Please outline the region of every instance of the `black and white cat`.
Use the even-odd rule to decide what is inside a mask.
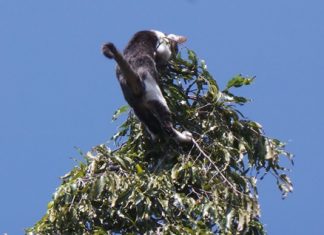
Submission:
[[[152,31],[140,31],[135,34],[129,42],[124,51],[123,55],[117,50],[113,43],[108,43],[103,46],[102,51],[105,56],[116,61],[118,65],[116,71],[117,77],[120,83],[125,99],[133,109],[136,115],[145,126],[147,130],[150,134],[153,140],[165,134],[179,142],[192,142],[192,135],[189,131],[179,132],[173,127],[171,113],[164,97],[158,84],[159,75],[157,69],[157,65],[166,64],[170,58],[176,54],[178,49],[178,43],[182,43],[186,41],[185,37],[172,34],[167,35],[158,31],[150,30]]]

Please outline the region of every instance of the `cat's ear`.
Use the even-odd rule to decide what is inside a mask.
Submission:
[[[167,34],[167,38],[176,42],[179,44],[181,44],[187,41],[187,38],[184,36],[172,34],[169,34],[168,36]]]

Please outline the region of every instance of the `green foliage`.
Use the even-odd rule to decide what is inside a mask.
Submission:
[[[284,150],[285,145],[280,141],[265,136],[260,124],[245,118],[236,108],[249,100],[236,96],[230,92],[231,88],[250,84],[254,78],[247,78],[239,75],[230,80],[225,90],[221,92],[216,82],[209,73],[204,61],[200,61],[193,51],[187,50],[188,59],[183,59],[180,55],[172,61],[169,66],[161,71],[161,86],[170,108],[173,112],[175,126],[179,131],[187,130],[193,133],[194,140],[192,144],[181,145],[169,139],[162,139],[157,143],[153,144],[137,119],[130,111],[126,120],[112,138],[118,149],[112,150],[105,145],[96,146],[85,155],[86,162],[82,163],[65,176],[61,185],[53,195],[53,200],[49,203],[46,215],[32,228],[27,231],[28,234],[172,234],[265,234],[260,218],[260,207],[258,202],[257,181],[259,175],[269,173],[274,176],[284,197],[292,190],[292,184],[281,164],[282,157],[286,157],[292,162],[292,156]],[[113,119],[126,112],[129,108],[125,106],[115,112]]]

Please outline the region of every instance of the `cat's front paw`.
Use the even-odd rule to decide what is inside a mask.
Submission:
[[[182,141],[185,142],[192,142],[192,133],[188,131],[183,131],[182,134],[183,138]]]

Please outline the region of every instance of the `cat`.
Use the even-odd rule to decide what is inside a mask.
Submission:
[[[158,84],[159,80],[159,75],[157,70],[157,66],[166,65],[171,58],[178,52],[178,44],[182,43],[186,41],[185,37],[172,34],[167,35],[159,31],[153,30],[138,31],[131,39],[122,54],[117,50],[113,43],[107,43],[102,47],[102,51],[105,56],[110,59],[114,59],[117,63],[116,74],[125,98],[128,103],[133,109],[135,114],[144,125],[154,142],[160,137],[165,135],[173,139],[178,142],[185,143],[190,143],[192,140],[192,135],[189,131],[179,132],[173,127],[171,114],[170,110]]]

